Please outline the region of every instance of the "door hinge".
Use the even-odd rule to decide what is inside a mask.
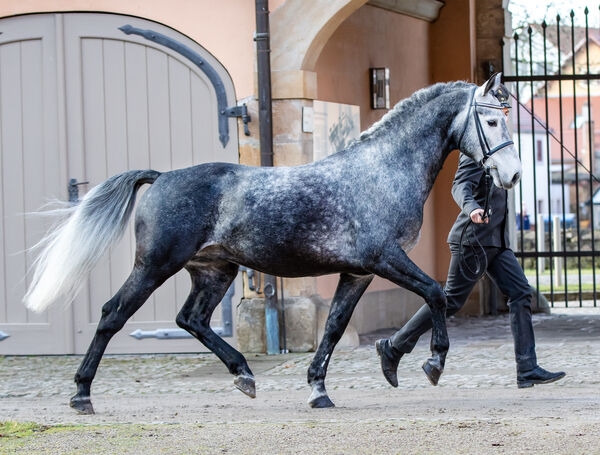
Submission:
[[[249,128],[248,127],[248,123],[251,122],[251,118],[248,113],[247,106],[248,105],[244,104],[240,106],[229,107],[220,112],[221,114],[227,117],[241,117],[242,121],[244,124],[244,133],[246,136],[250,136]]]
[[[144,330],[138,329],[131,333],[130,336],[139,340],[147,338],[153,338],[165,340],[166,339],[181,339],[192,338],[192,335],[183,329],[179,328],[173,328],[169,329]]]
[[[138,329],[129,334],[130,336],[139,340],[151,338],[162,340],[189,339],[194,337],[188,332],[181,328],[167,328],[163,329],[147,330]],[[211,330],[219,336],[232,336],[227,334],[228,330],[223,327],[211,327]]]

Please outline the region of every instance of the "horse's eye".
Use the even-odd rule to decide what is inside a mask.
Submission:
[[[497,121],[495,120],[488,120],[487,122],[489,126],[494,127],[498,126],[497,125]]]

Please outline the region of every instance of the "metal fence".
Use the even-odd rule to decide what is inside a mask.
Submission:
[[[501,42],[505,54],[504,78],[514,97],[512,119],[515,138],[523,165],[523,177],[515,192],[515,204],[517,243],[515,251],[532,285],[547,297],[552,306],[597,306],[597,269],[600,235],[600,160],[600,31],[598,27],[599,9],[590,10],[586,8],[580,12],[573,12],[566,18],[557,16],[554,23],[529,24],[516,32],[512,39]]]

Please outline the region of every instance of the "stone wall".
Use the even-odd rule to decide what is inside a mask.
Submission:
[[[476,82],[480,84],[487,80],[490,70],[495,71],[500,71],[502,67],[502,49],[500,45],[500,40],[504,37],[505,29],[505,12],[503,8],[503,0],[477,0],[475,8],[476,24],[476,67],[475,72]]]

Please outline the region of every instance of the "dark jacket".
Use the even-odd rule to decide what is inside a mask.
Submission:
[[[470,221],[470,213],[476,209],[485,207],[485,181],[483,169],[477,163],[467,156],[461,153],[458,168],[453,182],[452,195],[461,210],[448,236],[448,243],[459,245],[464,226]],[[507,191],[497,187],[492,183],[491,197],[489,202],[490,210],[489,224],[478,224],[472,223],[463,237],[463,244],[475,244],[474,235],[482,246],[499,247],[509,247],[508,225],[506,221],[508,212],[507,201]]]

